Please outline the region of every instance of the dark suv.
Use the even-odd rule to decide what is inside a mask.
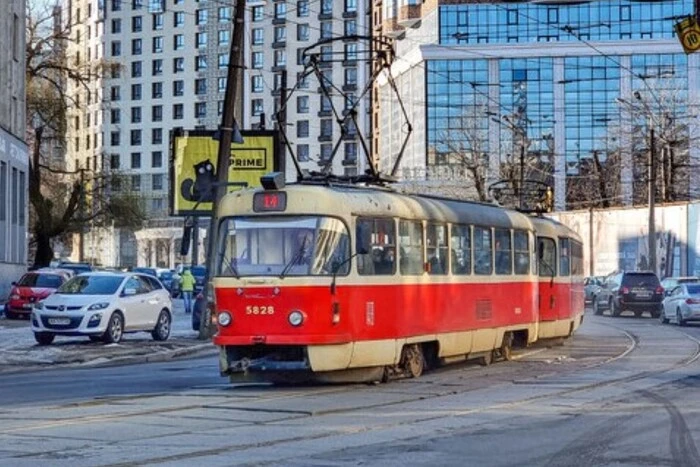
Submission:
[[[619,272],[607,276],[594,297],[593,308],[596,315],[601,315],[605,309],[610,310],[611,316],[618,316],[624,311],[633,311],[637,317],[641,316],[644,311],[649,311],[652,317],[657,318],[660,313],[662,300],[664,296],[663,289],[656,274],[652,272]]]

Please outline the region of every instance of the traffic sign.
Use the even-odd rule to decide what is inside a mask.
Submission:
[[[675,25],[677,35],[686,54],[694,53],[700,49],[700,25],[698,25],[696,18],[692,16],[689,16],[684,19]]]

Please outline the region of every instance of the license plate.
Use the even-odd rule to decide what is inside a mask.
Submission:
[[[65,325],[70,324],[70,319],[68,318],[48,318],[48,323],[52,325]]]
[[[24,309],[32,309],[32,304],[23,304],[22,307]]]

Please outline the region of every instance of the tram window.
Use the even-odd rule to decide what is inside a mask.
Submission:
[[[362,226],[370,231],[371,235],[371,246],[370,253],[363,255],[357,255],[358,274],[363,275],[393,275],[396,271],[395,259],[396,255],[396,229],[394,219],[378,218],[358,218],[357,223],[358,229]]]
[[[496,274],[507,275],[512,274],[512,258],[511,235],[510,230],[504,229],[495,229],[494,233],[495,239],[495,266]]]
[[[452,225],[451,230],[451,262],[452,274],[458,275],[471,274],[471,234],[469,226],[461,225]]]
[[[514,231],[514,251],[515,267],[514,265],[515,274],[528,274],[530,267],[530,259],[528,235],[527,231]]]
[[[401,274],[406,275],[421,275],[424,271],[422,222],[400,220],[399,225],[399,241],[400,253],[399,257]]]
[[[561,276],[570,276],[570,251],[569,244],[570,242],[568,238],[559,238],[559,272]]]
[[[474,273],[480,275],[490,275],[493,269],[492,264],[492,247],[491,230],[490,228],[474,227],[473,238],[474,236]]]
[[[583,249],[582,244],[577,241],[571,240],[571,274],[575,276],[583,276]]]
[[[542,237],[538,237],[539,259],[539,276],[544,277],[551,277],[556,275],[556,245],[553,239]]]
[[[426,233],[427,249],[427,254],[429,265],[428,273],[434,275],[442,275],[447,274],[448,270],[447,251],[447,225],[428,224]]]

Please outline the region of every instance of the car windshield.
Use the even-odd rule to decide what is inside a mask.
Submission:
[[[100,295],[110,295],[115,293],[123,281],[123,277],[117,276],[101,276],[88,275],[84,276],[78,276],[71,279],[61,286],[56,293],[65,294]]]
[[[349,237],[346,226],[338,219],[320,216],[286,217],[265,217],[231,218],[223,220],[220,226],[221,231],[220,236],[221,240],[217,260],[217,273],[221,276],[283,276],[332,275],[334,265],[340,265],[339,274],[347,274],[349,270]]]
[[[28,287],[51,288],[58,288],[62,282],[61,276],[53,274],[39,273],[29,273],[24,275],[18,283],[19,286]]]
[[[160,274],[159,277],[162,280],[171,280],[173,276],[173,273],[171,272],[164,272]]]
[[[153,277],[157,277],[157,274],[155,269],[149,268],[140,268],[136,267],[138,268],[133,268],[132,272],[136,272],[153,276]]]
[[[687,287],[688,294],[693,295],[700,295],[700,284],[691,284],[693,285],[689,285],[685,286]]]
[[[630,287],[656,287],[660,285],[657,276],[651,273],[649,274],[626,274],[623,280],[623,285]]]

